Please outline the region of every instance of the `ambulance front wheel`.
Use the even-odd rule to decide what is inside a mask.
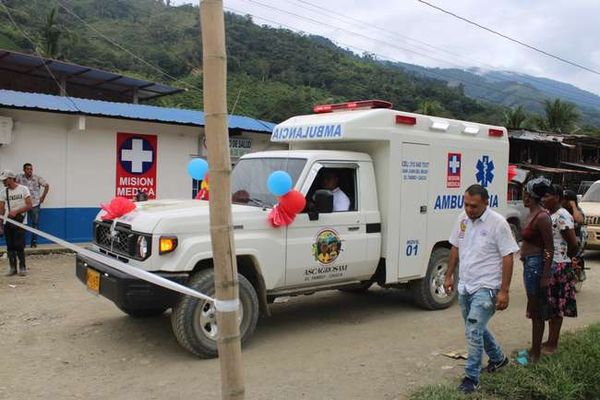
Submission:
[[[172,329],[179,344],[187,350],[201,358],[214,358],[218,356],[217,346],[218,328],[214,303],[188,296],[182,296],[181,300],[174,307],[171,316]],[[253,333],[257,324],[259,313],[259,306],[257,294],[251,283],[243,276],[238,273],[240,308],[239,312],[240,324],[240,336],[242,343]],[[210,296],[214,296],[214,273],[212,269],[200,271],[193,275],[188,283],[190,288]]]
[[[424,278],[412,283],[412,290],[415,301],[421,307],[432,310],[448,308],[455,301],[457,292],[455,289],[452,293],[447,294],[444,289],[444,284],[445,276],[448,266],[448,262],[450,251],[449,249],[440,247],[433,250],[430,259],[426,275]],[[454,287],[457,288],[458,278],[458,270],[454,275],[455,284]]]

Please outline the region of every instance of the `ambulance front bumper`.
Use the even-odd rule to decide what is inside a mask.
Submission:
[[[76,259],[76,276],[92,292],[101,295],[110,300],[123,310],[135,310],[166,309],[174,306],[179,297],[178,293],[137,278],[131,276],[102,263],[77,254]],[[187,280],[187,276],[157,273],[157,275],[182,284]]]

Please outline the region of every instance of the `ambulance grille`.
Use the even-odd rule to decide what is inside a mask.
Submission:
[[[143,259],[137,255],[137,242],[141,234],[133,231],[126,225],[117,223],[113,230],[111,222],[94,222],[94,243],[100,247],[114,253],[136,259],[141,260]],[[151,241],[149,236],[147,238],[150,246]]]

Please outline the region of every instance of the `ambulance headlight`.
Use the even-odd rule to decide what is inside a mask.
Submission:
[[[138,256],[144,259],[148,256],[149,250],[149,246],[147,238],[144,236],[139,236],[138,240],[137,241],[137,250]]]

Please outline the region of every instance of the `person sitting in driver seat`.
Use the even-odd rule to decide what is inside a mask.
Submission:
[[[350,207],[350,200],[348,196],[339,188],[339,178],[336,172],[329,170],[324,173],[322,181],[322,188],[329,190],[333,193],[333,212],[340,212],[349,211]]]

